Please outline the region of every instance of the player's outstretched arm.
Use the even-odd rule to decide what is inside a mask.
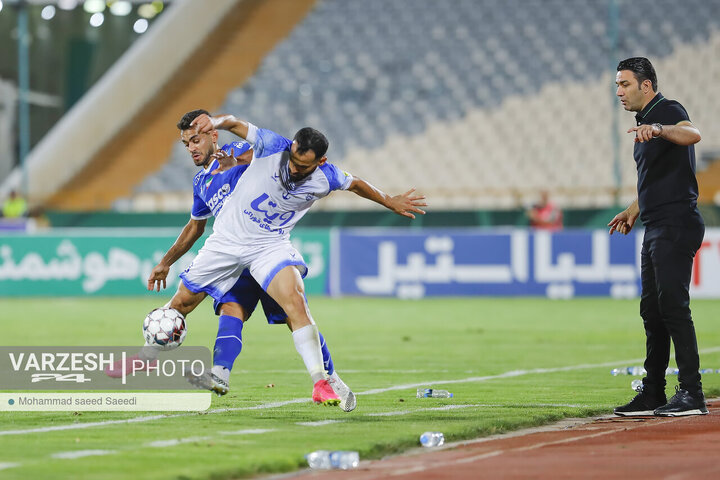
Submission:
[[[616,231],[626,235],[631,231],[640,213],[638,202],[636,199],[628,208],[614,217],[608,224],[610,228],[609,233],[611,235]]]
[[[191,127],[194,126],[198,127],[198,133],[207,133],[213,130],[226,130],[246,140],[248,133],[248,122],[239,119],[232,115],[209,116],[204,113],[196,118],[191,123]]]
[[[148,279],[148,290],[155,290],[159,291],[166,288],[166,280],[171,266],[190,249],[197,239],[201,237],[204,231],[207,220],[205,219],[199,220],[191,219],[186,225],[175,242],[162,259],[152,270]]]
[[[355,177],[352,182],[348,190],[362,197],[373,201],[387,208],[400,215],[415,219],[414,213],[425,214],[425,211],[419,208],[427,206],[424,195],[413,195],[416,189],[412,189],[400,195],[390,196],[375,187],[362,179]]]

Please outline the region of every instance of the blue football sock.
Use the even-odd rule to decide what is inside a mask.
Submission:
[[[219,321],[218,331],[213,353],[213,365],[219,365],[231,370],[235,360],[240,353],[242,348],[242,334],[243,322],[239,318],[227,315],[220,315]]]
[[[334,372],[334,367],[332,359],[328,348],[323,335],[319,332],[319,337],[321,346],[321,350],[323,359],[324,367],[328,374],[328,375],[332,375]]]

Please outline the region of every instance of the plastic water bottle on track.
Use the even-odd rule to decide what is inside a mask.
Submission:
[[[444,434],[441,432],[424,432],[420,437],[420,442],[423,447],[435,447],[440,446],[444,444]]]
[[[615,376],[620,375],[630,375],[637,376],[646,374],[644,367],[640,366],[630,366],[632,367],[616,368],[611,370],[611,375]]]
[[[453,394],[446,390],[437,389],[429,388],[417,388],[417,398],[452,398]]]
[[[678,375],[679,371],[677,368],[668,367],[665,372],[666,375]]]
[[[714,372],[713,369],[700,369],[699,372],[701,374],[709,374]]]
[[[345,470],[357,468],[359,464],[359,454],[355,451],[336,451],[320,450],[304,455],[311,469],[322,469],[326,470],[337,469]]]

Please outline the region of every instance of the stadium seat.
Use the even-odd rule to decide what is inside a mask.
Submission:
[[[607,3],[587,1],[582,8],[570,9],[564,0],[529,2],[522,0],[465,0],[454,2],[452,8],[434,0],[358,1],[325,0],[263,61],[253,78],[229,93],[220,111],[236,113],[254,123],[290,136],[301,126],[312,125],[326,132],[331,142],[329,157],[343,168],[376,182],[380,188],[400,188],[410,182],[438,201],[448,195],[454,180],[465,187],[463,208],[521,207],[515,190],[536,194],[539,188],[569,191],[561,196],[565,205],[608,206],[616,188],[612,132],[612,108],[619,108],[613,95],[614,60],[607,59],[610,45]],[[656,62],[664,94],[682,101],[694,117],[702,118],[704,131],[720,133],[720,101],[693,90],[682,78],[716,78],[720,23],[709,2],[657,0],[655,9],[623,9],[619,25],[616,59],[637,54],[635,45],[646,45],[645,54]],[[138,186],[137,193],[188,191],[193,168],[185,151],[176,147],[165,168]],[[634,189],[635,176],[631,145],[624,130],[634,121],[626,111],[619,114],[621,191]],[[720,135],[705,136],[698,149],[720,150]],[[367,157],[383,159],[367,169]],[[462,203],[454,197],[446,199],[448,204]],[[588,136],[586,125],[593,125],[594,131]]]

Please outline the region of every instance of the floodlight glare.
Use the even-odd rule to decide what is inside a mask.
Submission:
[[[136,33],[141,34],[145,32],[148,28],[149,24],[147,20],[143,18],[142,19],[138,19],[133,25],[133,29]]]
[[[157,11],[153,5],[149,3],[147,3],[139,6],[137,11],[138,15],[146,19],[150,19],[157,15]]]
[[[122,0],[118,0],[110,5],[110,11],[113,15],[120,16],[127,16],[132,10],[132,6],[131,2]]]
[[[101,0],[86,0],[83,5],[83,9],[88,13],[98,13],[104,11],[105,7],[105,1]]]
[[[55,16],[56,12],[56,8],[52,5],[47,5],[42,9],[41,13],[41,17],[45,20],[50,20]]]
[[[90,19],[90,25],[93,27],[98,27],[102,25],[104,21],[104,16],[102,13],[98,12],[92,15]]]
[[[77,5],[78,1],[76,0],[57,0],[57,4],[60,9],[66,10],[70,10],[74,9]]]

